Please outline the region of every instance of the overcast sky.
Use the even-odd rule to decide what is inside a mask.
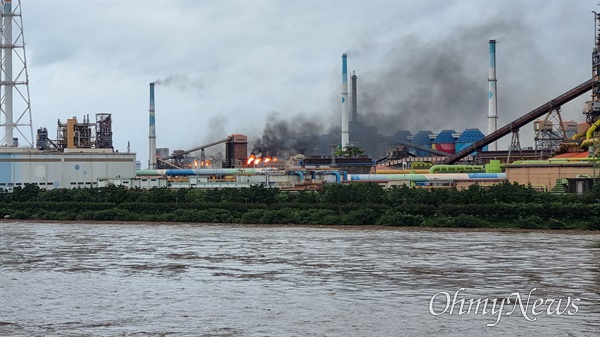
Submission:
[[[499,127],[591,78],[591,54],[594,42],[594,18],[591,11],[598,10],[597,1],[188,1],[23,1],[22,5],[34,129],[45,125],[54,140],[57,120],[112,112],[115,149],[126,151],[128,141],[145,169],[148,156],[148,83],[159,80],[163,82],[156,87],[157,146],[173,149],[186,149],[224,138],[231,133],[247,134],[251,139],[261,136],[268,117],[289,120],[301,115],[323,123],[324,132],[340,124],[341,53],[347,52],[349,71],[355,70],[358,78],[359,119],[377,125],[382,133],[392,134],[396,130],[429,130],[454,129],[460,132],[467,128],[487,129],[488,39],[497,39],[497,62]],[[583,103],[590,98],[589,93],[563,108],[563,119],[584,122]],[[533,145],[530,125],[520,138],[524,145]]]

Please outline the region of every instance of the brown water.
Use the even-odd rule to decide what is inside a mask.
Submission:
[[[453,336],[514,335],[600,336],[600,235],[510,232],[436,232],[387,229],[345,229],[294,227],[264,227],[213,225],[192,225],[4,223],[0,224],[0,336],[419,336],[436,335]],[[429,304],[438,314],[444,309],[445,297],[439,295],[431,302],[432,296],[443,291],[453,295],[460,288],[465,288],[458,297],[500,299],[518,291],[524,300],[533,289],[532,298],[551,299],[578,300],[576,313],[528,315],[530,322],[518,310],[510,315],[502,315],[495,326],[496,315],[477,313],[458,315],[458,306],[453,314],[431,315]]]

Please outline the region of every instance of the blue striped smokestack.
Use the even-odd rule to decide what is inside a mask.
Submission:
[[[347,55],[342,53],[342,85],[341,92],[342,100],[341,98],[342,108],[342,123],[341,127],[342,131],[341,140],[341,144],[342,148],[345,148],[349,142],[349,127],[348,104],[348,87],[347,64]]]
[[[497,129],[497,90],[496,67],[496,40],[490,40],[489,43],[489,77],[488,81],[489,85],[489,95],[488,118],[488,135],[496,131]],[[493,142],[493,143],[489,145],[489,150],[493,151],[497,151],[497,142]]]

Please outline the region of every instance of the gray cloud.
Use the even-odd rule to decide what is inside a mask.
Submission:
[[[51,2],[24,2],[22,7],[29,64],[31,96],[34,127],[45,126],[52,130],[56,120],[98,112],[113,112],[115,147],[123,151],[128,140],[142,163],[147,161],[148,80],[182,76],[177,83],[157,87],[157,142],[160,147],[182,148],[200,145],[211,127],[210,118],[226,115],[225,134],[241,133],[260,139],[270,111],[279,111],[279,120],[290,124],[295,116],[311,117],[324,131],[339,126],[340,54],[349,51],[349,68],[359,75],[361,119],[378,125],[382,130],[436,128],[447,125],[458,130],[468,127],[485,127],[487,104],[487,40],[498,38],[499,124],[506,123],[589,78],[591,74],[591,52],[593,45],[593,22],[590,11],[596,9],[594,3],[580,2],[499,2],[495,1],[399,2],[195,2],[173,1],[168,4],[153,2]],[[567,119],[581,119],[582,103],[588,96],[563,109]]]

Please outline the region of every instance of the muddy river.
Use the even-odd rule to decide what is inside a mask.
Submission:
[[[0,336],[442,336],[516,335],[600,336],[600,235],[550,232],[480,232],[428,231],[370,228],[273,227],[193,224],[101,224],[0,222]]]

